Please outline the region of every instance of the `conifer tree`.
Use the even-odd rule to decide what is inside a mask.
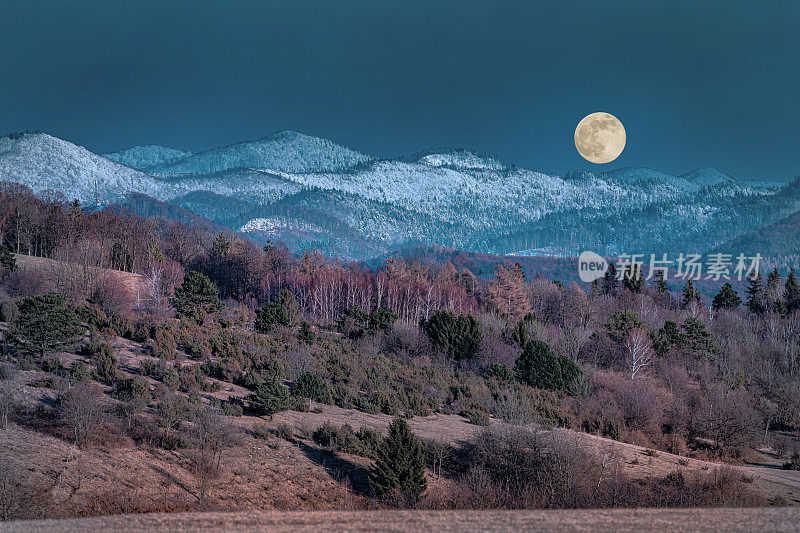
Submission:
[[[669,288],[664,278],[664,274],[661,269],[654,274],[653,279],[653,287],[656,292],[660,294],[665,294],[669,292]]]
[[[748,296],[746,305],[749,310],[754,313],[762,313],[765,309],[765,293],[762,275],[759,273],[750,277],[746,292]]]
[[[608,269],[607,270],[603,277],[602,286],[603,293],[607,295],[616,295],[618,286],[617,273],[616,267],[613,262],[614,261],[609,261]]]
[[[423,323],[423,328],[433,343],[451,356],[457,361],[471,358],[476,352],[483,337],[482,327],[472,315],[466,314],[457,315],[451,311],[436,311],[429,320]]]
[[[784,292],[784,301],[786,312],[791,313],[796,310],[800,309],[800,285],[798,285],[798,281],[793,269],[792,269],[789,274],[785,283]]]
[[[687,343],[690,348],[696,351],[704,351],[711,354],[717,354],[721,352],[721,347],[712,336],[702,321],[694,317],[690,317],[685,320],[681,326],[686,334]]]
[[[781,277],[776,266],[768,275],[766,282],[764,303],[765,309],[770,310],[782,315],[786,314],[785,300],[784,295],[784,286],[782,283]]]
[[[712,307],[714,310],[727,309],[727,310],[736,309],[741,305],[741,300],[736,292],[732,287],[730,283],[725,283],[718,293],[714,297],[712,303]]]
[[[272,416],[274,413],[288,409],[289,403],[289,391],[276,377],[268,377],[264,382],[257,387],[255,392],[248,395],[245,399],[248,403],[249,407],[255,414]]]
[[[16,260],[15,256],[11,247],[4,245],[0,245],[0,265],[4,268],[6,272],[13,272],[16,268]]]
[[[376,494],[381,495],[397,488],[408,500],[414,502],[425,489],[427,485],[425,475],[425,459],[424,444],[411,430],[407,422],[401,418],[396,418],[389,428],[388,436],[381,443],[378,449],[376,461],[370,477],[370,486]]]
[[[535,323],[535,318],[532,313],[528,313],[516,323],[511,332],[511,339],[515,342],[522,348],[532,339],[532,329]]]
[[[601,293],[601,288],[599,279],[596,279],[591,282],[590,287],[590,292],[589,290],[590,295],[595,296]]]
[[[268,303],[261,307],[256,313],[254,328],[257,333],[267,333],[276,325],[281,325],[287,327],[292,327],[297,322],[299,315],[299,307],[292,293],[287,289],[282,289],[277,300]]]
[[[690,305],[692,301],[700,302],[700,296],[698,292],[694,286],[691,279],[687,279],[687,280],[682,292],[682,308],[686,308]]]
[[[640,267],[638,263],[636,263],[627,266],[623,278],[623,282],[625,287],[632,292],[639,293],[643,291],[645,286]]]
[[[219,296],[219,288],[205,275],[196,271],[190,271],[185,276],[182,285],[175,292],[173,303],[179,315],[192,318],[199,323],[203,322],[208,314],[221,310],[223,306]]]
[[[11,331],[12,337],[18,346],[43,356],[47,353],[77,342],[79,336],[84,332],[79,319],[73,308],[68,305],[65,296],[55,293],[51,293],[39,296],[23,298],[18,305],[19,313],[12,325]]]
[[[570,358],[555,355],[548,344],[539,340],[534,340],[526,344],[521,355],[517,358],[514,369],[517,378],[530,386],[552,390],[566,390],[570,383],[583,373]]]
[[[520,265],[517,263],[512,266],[497,265],[494,272],[494,276],[488,288],[488,300],[490,307],[506,318],[523,316],[530,311],[530,303],[525,292],[525,276]]]

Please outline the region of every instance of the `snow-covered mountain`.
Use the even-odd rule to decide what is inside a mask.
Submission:
[[[168,164],[193,154],[187,151],[156,145],[148,145],[146,146],[138,146],[103,154],[104,157],[142,171],[149,172],[154,166]]]
[[[509,253],[524,250],[548,250],[554,254],[571,254],[585,248],[611,253],[641,251],[705,251],[748,231],[770,224],[800,209],[800,196],[794,193],[795,184],[784,185],[738,181],[715,169],[701,169],[679,176],[637,166],[596,174],[585,170],[557,176],[506,165],[493,157],[462,149],[434,149],[393,160],[379,160],[325,140],[285,130],[264,138],[196,153],[157,146],[136,147],[100,156],[74,144],[43,134],[17,134],[0,138],[0,180],[21,182],[38,192],[59,191],[68,199],[78,198],[82,203],[110,203],[116,201],[149,215],[185,217],[187,211],[257,239],[283,239],[295,249],[317,247],[328,253],[363,259],[413,245],[445,245],[478,252]],[[141,194],[181,210],[153,209],[154,202],[131,201],[129,192]]]
[[[342,171],[370,160],[368,156],[343,147],[328,140],[313,137],[292,131],[282,131],[258,140],[242,142],[189,155],[173,161],[149,167],[148,172],[164,176],[187,174],[218,172],[239,167],[290,172],[333,171]]]
[[[137,192],[153,196],[159,196],[159,181],[147,174],[93,153],[82,147],[43,133],[10,134],[0,138],[0,180],[22,183],[36,192],[53,191],[60,192],[68,199],[77,199],[84,203],[107,203],[122,196],[127,192]]]
[[[722,184],[730,183],[735,181],[732,177],[725,173],[713,168],[698,168],[680,177],[694,184],[699,187],[716,186]]]

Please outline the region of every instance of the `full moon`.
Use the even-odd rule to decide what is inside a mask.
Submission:
[[[598,164],[608,163],[616,159],[622,152],[626,143],[626,132],[621,122],[613,115],[603,112],[595,112],[583,118],[576,127],[574,137],[576,149],[586,160]]]

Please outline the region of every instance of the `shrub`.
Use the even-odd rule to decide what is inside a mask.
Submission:
[[[292,384],[291,391],[295,396],[312,399],[324,403],[330,403],[331,399],[327,383],[317,374],[312,372],[306,372],[299,376],[297,380]]]
[[[149,383],[146,379],[137,376],[116,381],[113,396],[117,399],[121,401],[127,402],[135,400],[141,400],[147,405],[152,399]]]
[[[472,358],[476,352],[483,335],[481,326],[473,316],[468,314],[457,315],[450,311],[436,311],[430,319],[424,322],[423,327],[433,343],[457,361]]]
[[[268,333],[276,325],[281,325],[287,327],[293,326],[296,322],[299,315],[299,311],[297,303],[291,292],[284,288],[280,293],[278,300],[273,301],[266,304],[257,311],[254,326],[256,332],[261,333]]]
[[[0,380],[0,429],[5,429],[8,425],[16,405],[16,390],[12,385],[8,379]]]
[[[181,383],[179,374],[175,367],[171,366],[163,372],[162,377],[162,381],[171,391],[175,391],[179,389]]]
[[[800,453],[794,452],[789,462],[783,464],[783,470],[800,470]]]
[[[382,437],[378,431],[363,427],[356,433],[348,423],[337,427],[327,421],[312,433],[312,440],[319,445],[333,451],[337,451],[375,459],[382,441]]]
[[[346,336],[352,339],[356,339],[362,336],[365,332],[365,328],[367,328],[369,323],[369,317],[367,313],[358,306],[352,306],[345,309],[337,319],[337,329]]]
[[[91,353],[91,362],[95,367],[95,378],[99,381],[106,383],[112,383],[117,377],[118,372],[117,367],[117,360],[115,356],[113,347],[108,342],[101,342],[90,347]]]
[[[119,407],[119,411],[128,422],[129,428],[135,416],[135,415],[143,411],[152,400],[152,396],[149,384],[144,377],[136,377],[119,380],[115,384],[115,389],[113,396],[122,403]]]
[[[239,417],[243,416],[243,408],[241,404],[233,401],[233,398],[229,398],[229,401],[223,402],[221,407],[223,416],[228,416]]]
[[[177,344],[173,335],[169,331],[164,328],[157,328],[153,335],[153,339],[144,345],[144,349],[153,356],[161,359],[174,360],[176,355]]]
[[[410,501],[415,501],[425,489],[427,484],[425,476],[425,448],[423,443],[411,430],[407,422],[400,418],[396,418],[389,428],[389,434],[382,442],[378,450],[373,470],[370,477],[370,486],[376,494],[381,495],[396,489]]]
[[[487,426],[490,422],[490,417],[488,411],[480,405],[474,405],[461,412],[461,416],[467,418],[471,424],[482,426]]]
[[[150,338],[153,327],[152,320],[148,315],[139,315],[134,322],[131,331],[131,339],[137,342],[144,343]]]
[[[102,392],[95,387],[88,384],[78,384],[70,389],[60,407],[59,418],[77,446],[82,446],[97,437],[106,417],[106,412]]]
[[[8,322],[11,323],[15,321],[19,314],[19,308],[14,300],[3,300],[0,304],[0,321]]]
[[[301,322],[297,338],[300,341],[305,343],[310,344],[314,341],[316,336],[309,322],[305,320]]]
[[[12,364],[8,362],[4,362],[0,361],[0,381],[12,381],[17,374],[17,368]]]
[[[254,438],[265,440],[269,439],[272,435],[272,431],[266,423],[260,422],[256,422],[252,424],[251,432]]]
[[[398,316],[396,312],[390,308],[385,306],[381,306],[370,314],[369,319],[369,330],[374,333],[380,330],[386,332],[398,318]]]
[[[289,424],[285,423],[279,423],[274,430],[275,436],[286,441],[291,442],[294,440],[294,430]]]
[[[483,373],[484,378],[489,379],[496,379],[499,381],[511,381],[514,377],[514,373],[509,369],[507,365],[500,363],[492,363]]]

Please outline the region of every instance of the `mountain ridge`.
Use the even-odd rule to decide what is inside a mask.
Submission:
[[[721,244],[719,236],[731,239],[753,228],[765,227],[800,208],[800,180],[781,186],[741,182],[716,169],[700,168],[680,176],[644,167],[625,167],[597,173],[584,170],[557,176],[505,164],[496,157],[461,148],[433,148],[395,159],[378,159],[323,139],[284,129],[254,141],[245,141],[196,153],[151,144],[108,153],[114,160],[44,133],[11,134],[0,139],[0,179],[20,182],[40,193],[52,189],[84,203],[110,204],[131,191],[193,211],[237,232],[243,228],[263,234],[287,228],[298,247],[302,245],[303,233],[292,230],[291,218],[313,230],[315,242],[322,242],[329,253],[361,257],[413,244],[456,246],[473,252],[500,253],[544,249],[568,255],[583,247],[609,252],[677,249],[679,245],[701,251]],[[152,174],[127,166],[123,162],[154,169]]]

